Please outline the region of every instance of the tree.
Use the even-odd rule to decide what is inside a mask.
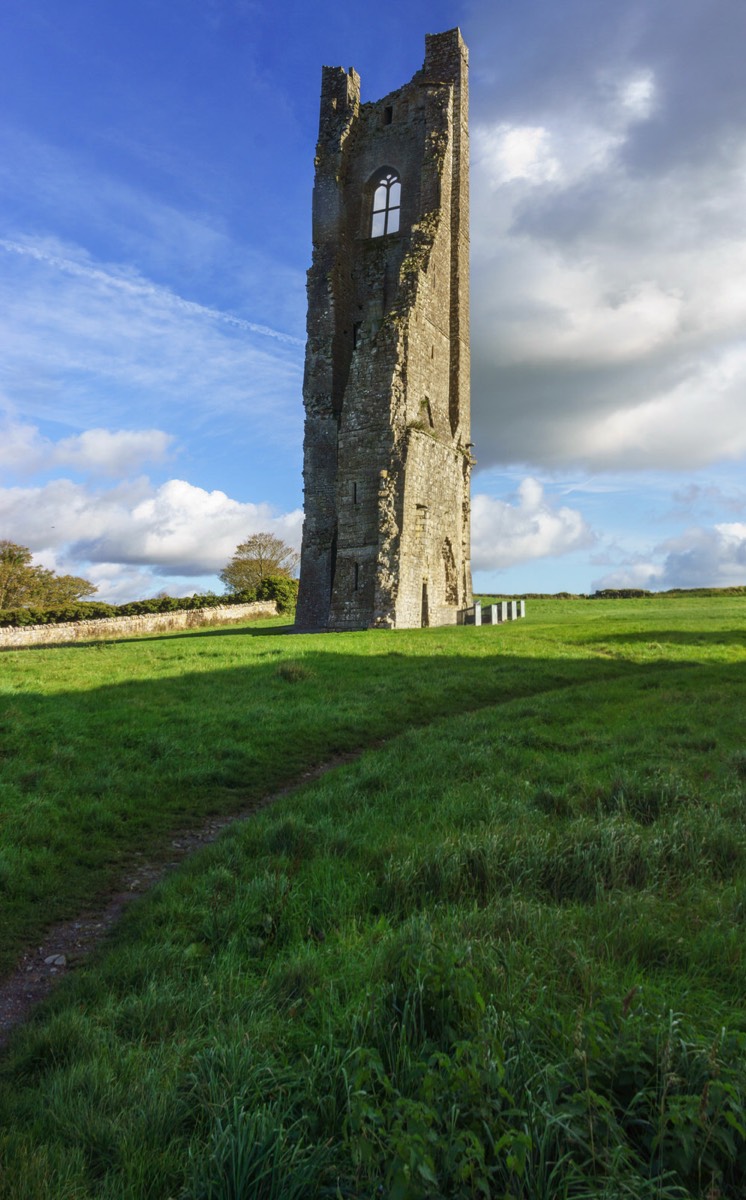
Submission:
[[[0,539],[0,610],[25,607],[44,608],[60,607],[94,594],[97,590],[96,586],[86,579],[69,575],[56,575],[53,571],[33,564],[31,550],[7,539]]]
[[[259,532],[251,535],[237,547],[233,556],[219,576],[230,592],[254,591],[268,576],[282,576],[290,578],[299,560],[298,553],[278,537],[268,532]]]
[[[28,579],[32,557],[30,550],[4,539],[0,543],[0,608],[9,608],[14,606],[14,597],[24,589],[24,585]]]
[[[71,575],[58,575],[51,571],[46,571],[42,568],[35,568],[40,574],[38,593],[38,599],[33,601],[33,606],[46,608],[61,607],[91,596],[98,591],[97,586],[84,578]],[[43,572],[44,579],[40,578]]]

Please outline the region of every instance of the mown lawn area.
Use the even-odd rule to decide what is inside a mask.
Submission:
[[[531,602],[526,621],[498,627],[290,636],[270,624],[0,655],[1,947],[5,968],[50,920],[69,915],[107,889],[134,851],[163,852],[170,833],[210,813],[234,811],[337,753],[369,747],[362,756],[230,830],[134,907],[93,962],[73,973],[8,1049],[0,1066],[0,1197],[108,1198],[477,1197],[739,1198],[746,1194],[746,672],[746,603],[741,599]]]

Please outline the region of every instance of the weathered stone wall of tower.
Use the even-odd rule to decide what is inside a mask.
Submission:
[[[346,245],[342,193],[338,184],[343,170],[343,152],[360,107],[360,79],[353,70],[324,68],[322,75],[321,112],[313,202],[313,261],[307,281],[308,303],[306,358],[304,378],[305,429],[304,448],[305,511],[298,621],[309,628],[324,628],[328,623],[331,586],[335,565],[337,534],[336,495],[339,423],[343,389],[342,382],[344,361],[340,362],[340,341],[337,330],[338,291],[342,282],[340,265],[350,248]]]
[[[313,261],[308,280],[309,310],[304,396],[306,415],[304,458],[305,518],[297,625],[312,628],[398,627],[455,621],[457,610],[471,602],[469,551],[469,479],[471,463],[469,435],[467,51],[457,30],[427,38],[425,65],[409,84],[373,104],[361,105],[356,73],[324,67],[314,195]],[[384,236],[370,236],[374,189],[384,169],[402,182],[399,229]]]

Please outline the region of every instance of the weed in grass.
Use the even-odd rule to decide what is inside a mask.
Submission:
[[[276,672],[277,676],[286,682],[291,683],[297,683],[309,679],[312,673],[303,664],[299,663],[289,662],[278,667]]]
[[[731,912],[733,920],[740,924],[746,924],[746,881],[738,886],[733,895]]]
[[[297,954],[295,958],[277,967],[268,978],[268,986],[280,1012],[288,1011],[288,1015],[294,1017],[300,1007],[305,1004],[313,992],[323,981],[323,974],[319,965],[315,951],[311,948],[307,948],[301,953]]]
[[[21,1042],[15,1064],[19,1079],[30,1080],[54,1072],[69,1065],[79,1065],[96,1055],[96,1041],[91,1039],[91,1032],[87,1022],[72,1010],[53,1016],[39,1028],[32,1027]]]
[[[215,1119],[206,1150],[194,1148],[191,1154],[192,1180],[182,1200],[243,1200],[250,1197],[254,1200],[305,1200],[318,1194],[320,1178],[329,1159],[327,1147],[311,1147],[303,1140],[303,1121],[287,1121],[281,1103],[259,1106],[248,1112],[235,1100],[228,1113]]]
[[[533,802],[540,811],[548,815],[559,818],[566,818],[570,812],[570,806],[567,796],[561,791],[544,786],[541,786],[534,794]]]
[[[734,771],[739,778],[746,779],[746,750],[740,750],[732,755],[732,763]]]
[[[271,853],[292,858],[302,857],[307,860],[312,854],[314,843],[318,840],[316,831],[312,826],[293,817],[289,817],[276,823],[269,832],[267,845]]]
[[[529,1141],[520,1127],[511,1125],[511,1100],[502,1086],[504,1071],[499,1043],[490,1035],[484,1002],[468,962],[468,947],[458,952],[438,945],[426,923],[418,921],[404,927],[381,968],[389,980],[379,986],[353,1024],[351,1042],[361,1048],[353,1053],[347,1074],[350,1081],[345,1140],[358,1180],[367,1194],[439,1196],[492,1195],[520,1183]]]

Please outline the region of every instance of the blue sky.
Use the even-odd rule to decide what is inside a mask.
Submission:
[[[297,544],[301,527],[302,380],[306,269],[310,262],[310,204],[321,64],[357,67],[366,99],[376,99],[408,80],[423,62],[424,34],[460,25],[471,52],[473,433],[478,464],[473,486],[475,586],[498,591],[589,590],[597,586],[668,587],[746,583],[746,229],[746,75],[741,68],[746,19],[744,0],[628,0],[623,7],[590,0],[468,0],[355,7],[320,0],[4,0],[0,9],[0,535],[31,546],[39,563],[91,577],[111,600],[218,586],[215,574],[249,531],[268,528]]]

